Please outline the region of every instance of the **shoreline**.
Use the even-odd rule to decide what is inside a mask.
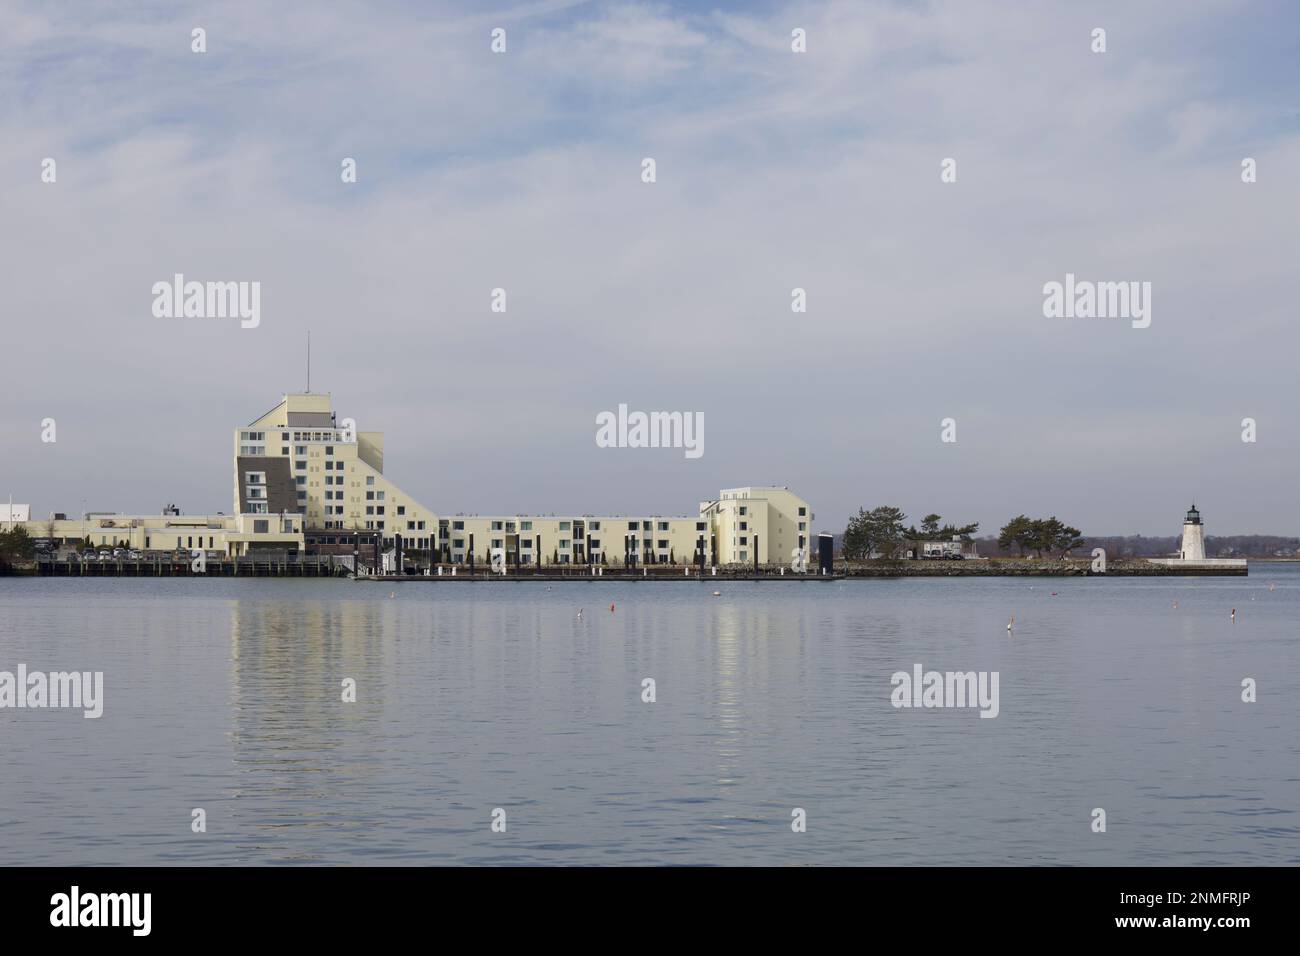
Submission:
[[[702,573],[679,566],[640,569],[630,572],[606,567],[601,574],[591,574],[585,569],[566,572],[535,572],[495,574],[478,566],[472,573],[465,564],[443,574],[365,575],[354,577],[346,567],[311,559],[303,561],[255,562],[210,562],[204,572],[193,572],[188,564],[170,564],[141,561],[124,561],[109,563],[41,562],[19,567],[0,567],[0,577],[147,578],[171,577],[224,579],[309,578],[388,583],[577,582],[648,582],[706,583],[722,581],[827,582],[860,579],[1014,577],[1065,578],[1090,577],[1248,577],[1249,565],[1159,564],[1141,560],[1112,561],[1104,571],[1094,571],[1089,559],[1000,559],[957,561],[877,561],[838,565],[831,574],[795,573],[785,569],[717,568],[715,573]],[[1273,559],[1278,563],[1298,563],[1289,559]]]

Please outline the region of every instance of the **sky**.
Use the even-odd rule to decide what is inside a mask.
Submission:
[[[725,486],[786,485],[813,504],[816,530],[840,532],[858,506],[898,505],[914,520],[931,512],[993,532],[1014,514],[1055,515],[1089,534],[1176,534],[1194,498],[1210,532],[1298,534],[1295,267],[1300,224],[1300,9],[1292,2],[1068,2],[528,3],[6,3],[0,42],[0,242],[4,368],[0,386],[0,496],[52,511],[228,513],[233,502],[232,432],[306,385],[306,335],[312,332],[311,386],[364,429],[386,432],[385,474],[437,513],[689,514]],[[1070,274],[1098,282],[1150,282],[1151,322],[1044,316],[1044,285]],[[597,447],[596,415],[619,407],[702,414],[705,451]],[[260,321],[155,316],[153,286],[179,272],[189,280],[260,282]],[[206,31],[206,53],[192,52],[193,29]],[[505,29],[506,52],[491,51],[493,29]],[[342,182],[343,159],[356,160],[356,182]],[[1256,182],[1242,182],[1242,159],[1255,160]],[[506,289],[506,312],[490,309],[495,288]],[[807,311],[792,311],[793,289],[805,289]],[[943,160],[955,159],[956,182],[943,182]]]

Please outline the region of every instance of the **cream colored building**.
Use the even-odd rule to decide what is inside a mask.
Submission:
[[[23,523],[33,538],[49,538],[58,547],[73,547],[87,542],[94,549],[119,547],[144,551],[211,551],[236,555],[247,554],[252,546],[302,551],[303,529],[301,515],[274,515],[198,516],[182,515],[136,516],[99,513],[72,519],[53,519]]]
[[[88,539],[93,546],[117,546],[147,550],[203,549],[241,556],[263,548],[322,554],[361,555],[367,562],[395,547],[418,562],[469,563],[490,565],[493,550],[500,549],[508,566],[691,564],[789,564],[794,548],[810,548],[812,513],[807,503],[782,486],[723,489],[718,499],[702,503],[696,516],[626,515],[511,516],[439,515],[384,475],[384,434],[357,430],[355,420],[337,417],[329,394],[291,393],[254,421],[232,431],[233,512],[231,516],[146,516],[90,515],[69,521],[23,522],[34,537],[54,537],[57,544],[72,545]]]
[[[785,487],[766,486],[724,489],[717,500],[700,504],[700,514],[708,519],[716,540],[719,565],[754,563],[756,557],[760,565],[789,564],[794,549],[805,549],[811,561],[813,512],[809,504]]]
[[[475,563],[488,563],[493,549],[503,550],[507,565],[596,564],[619,567],[629,564],[692,564],[701,542],[707,557],[709,537],[707,521],[699,518],[652,516],[495,516],[491,517],[459,515],[440,520],[440,538],[446,532],[443,559],[455,563],[467,563],[472,550]]]

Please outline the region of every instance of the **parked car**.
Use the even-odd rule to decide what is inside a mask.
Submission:
[[[221,561],[224,557],[224,553],[216,550],[210,550],[206,552],[206,559],[210,561]]]
[[[125,557],[127,553],[126,549],[121,547],[116,547],[112,549],[112,556],[114,559]]]
[[[137,549],[130,549],[127,554],[127,557],[132,560],[141,560],[144,556],[142,551]]]
[[[113,555],[110,550],[105,548],[106,549],[100,549],[98,553],[98,560],[103,561],[107,561],[112,559]]]
[[[192,558],[188,550],[182,549],[177,549],[173,555],[173,560],[187,562]]]

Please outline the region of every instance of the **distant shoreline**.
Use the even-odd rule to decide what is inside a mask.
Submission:
[[[1109,560],[1104,571],[1094,570],[1092,559],[1029,558],[1017,559],[997,558],[957,560],[874,560],[862,562],[837,562],[833,574],[820,576],[814,567],[802,575],[780,568],[765,568],[757,572],[751,567],[706,568],[702,574],[694,567],[660,565],[630,570],[608,567],[593,569],[578,565],[566,571],[521,572],[513,567],[507,575],[494,574],[479,564],[472,571],[468,565],[446,566],[442,574],[364,575],[354,578],[341,567],[312,561],[256,564],[210,561],[205,572],[194,573],[187,564],[159,565],[149,562],[125,561],[101,564],[34,564],[27,566],[0,566],[0,576],[76,578],[215,578],[227,580],[279,578],[310,578],[382,583],[579,582],[660,582],[703,583],[723,581],[824,582],[857,579],[904,578],[1045,577],[1153,577],[1248,576],[1248,565],[1158,564],[1142,559]],[[1300,563],[1296,558],[1251,558],[1250,563]]]

